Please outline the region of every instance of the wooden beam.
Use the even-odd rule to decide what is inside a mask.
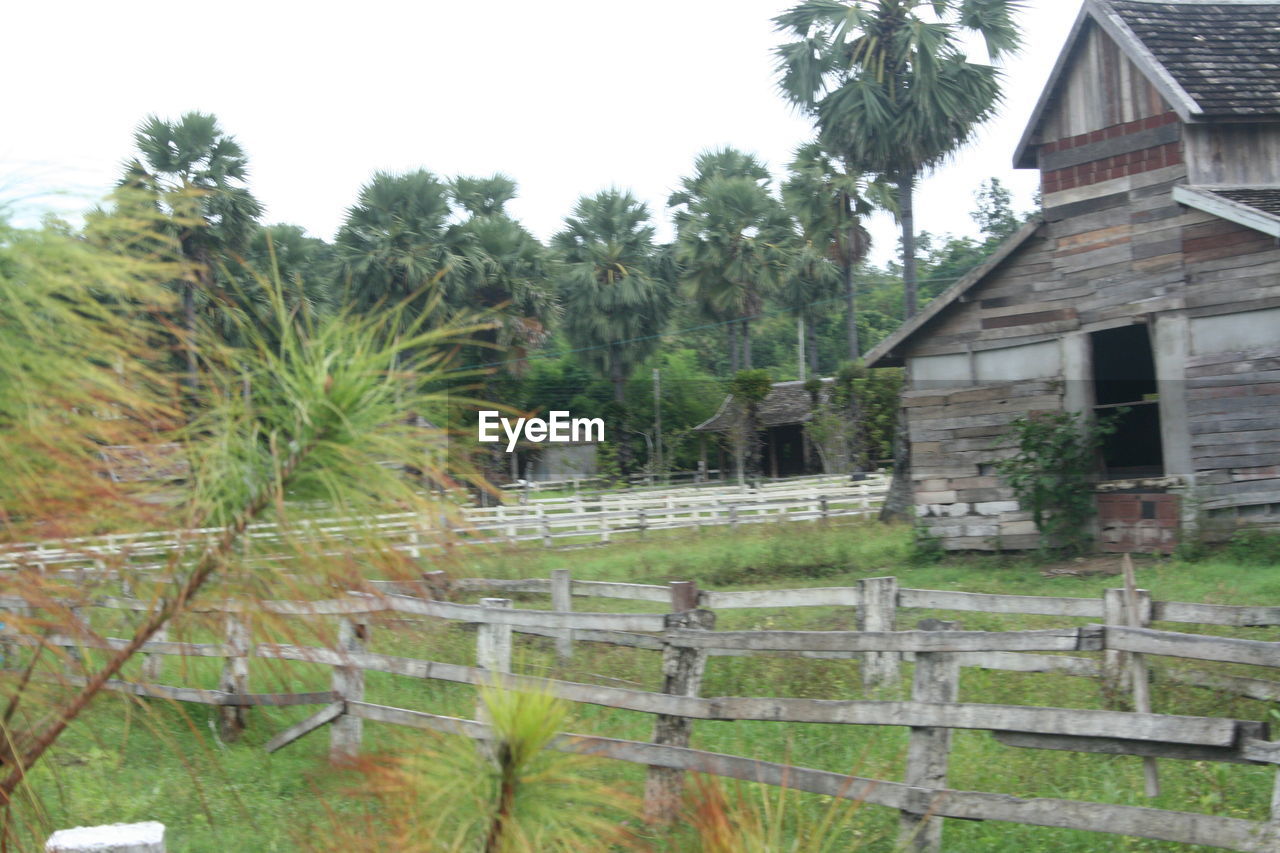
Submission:
[[[270,754],[292,743],[300,738],[337,718],[345,712],[345,703],[337,700],[324,708],[281,732],[269,740],[264,746],[265,750]]]

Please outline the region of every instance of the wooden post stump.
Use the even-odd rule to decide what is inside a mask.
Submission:
[[[946,789],[952,730],[940,727],[911,727],[904,783],[915,787],[929,789]],[[959,664],[953,652],[916,652],[912,699],[917,702],[952,703],[958,699]],[[917,810],[901,810],[899,848],[912,853],[939,853],[942,849],[942,819],[928,815],[932,804],[923,801]],[[927,619],[917,625],[922,630],[958,630],[959,623]]]
[[[895,630],[898,583],[896,577],[865,578],[857,582],[861,603],[858,609],[858,630],[872,632]],[[862,678],[864,687],[871,688],[886,687],[898,684],[900,679],[900,652],[865,652],[862,664]]]
[[[644,817],[647,822],[655,824],[671,824],[679,817],[683,792],[684,772],[676,769],[650,766],[645,785]],[[666,644],[663,649],[663,694],[692,697],[698,695],[704,673],[707,656],[704,650],[679,647]],[[655,719],[653,743],[688,748],[693,722],[690,718],[660,714]],[[712,630],[716,616],[708,611],[690,609],[670,614],[666,618],[667,630],[682,629]],[[680,587],[681,604],[687,603],[691,587],[696,603],[696,585],[683,581],[689,585]],[[674,599],[677,584],[672,584]]]
[[[241,695],[249,693],[249,669],[248,658],[251,642],[251,629],[243,614],[229,612],[225,614],[224,629],[224,642],[229,652],[224,662],[219,689],[226,693]],[[221,734],[224,740],[233,741],[237,739],[246,726],[247,707],[227,705],[221,707]]]
[[[330,760],[335,762],[353,759],[358,756],[361,748],[363,719],[344,713],[332,722],[330,732]],[[339,696],[341,701],[363,701],[365,684],[364,670],[357,666],[334,666],[332,673],[331,690]],[[369,631],[368,623],[354,618],[342,618],[339,624],[337,647],[339,654],[365,652]]]

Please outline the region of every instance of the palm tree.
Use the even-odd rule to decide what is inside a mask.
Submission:
[[[242,254],[238,254],[226,268],[231,277],[230,286],[219,291],[217,309],[207,318],[209,327],[216,330],[224,341],[237,345],[244,344],[246,327],[268,336],[274,335],[272,293],[278,290],[296,321],[307,325],[335,309],[333,289],[334,247],[321,239],[308,236],[301,226],[280,223],[255,229]]]
[[[559,315],[551,278],[551,261],[544,246],[505,210],[505,203],[516,196],[516,183],[500,174],[485,179],[458,177],[450,186],[454,202],[470,216],[447,232],[447,242],[457,273],[448,280],[445,290],[445,304],[457,315],[479,310],[491,316],[496,326],[479,337],[500,350],[513,356],[506,363],[512,368],[522,365],[524,352],[545,342],[551,322]]]
[[[991,65],[968,61],[961,41],[974,35],[983,38],[991,62],[1018,47],[1019,35],[1011,15],[1021,4],[1015,0],[805,0],[774,19],[777,26],[798,39],[776,48],[782,90],[787,99],[813,116],[825,147],[841,154],[858,169],[884,174],[896,185],[898,216],[902,231],[902,254],[906,318],[914,315],[917,307],[913,190],[921,172],[940,163],[973,135],[975,127],[992,114],[1000,99],[999,72]]]
[[[505,213],[505,204],[516,197],[517,185],[513,179],[501,173],[497,173],[486,178],[460,177],[451,182],[450,190],[455,202],[472,216],[492,215]]]
[[[198,296],[208,296],[213,288],[215,264],[244,248],[263,209],[245,185],[248,171],[246,154],[234,138],[221,130],[214,115],[191,111],[174,123],[149,115],[135,132],[135,141],[141,156],[128,162],[119,187],[146,197],[170,220],[182,256],[193,268],[181,285],[188,385],[195,386],[197,369],[195,334]]]
[[[861,219],[872,210],[872,198],[884,198],[884,185],[878,182],[869,182],[845,161],[830,154],[818,142],[800,146],[790,167],[790,175],[782,187],[782,197],[787,210],[797,222],[807,245],[838,264],[846,307],[847,358],[852,362],[861,356],[857,324],[855,270],[870,249],[870,237]],[[818,286],[812,252],[803,252],[798,258],[793,283],[806,280]],[[807,318],[812,321],[812,310]]]
[[[615,402],[625,402],[625,383],[635,368],[657,348],[673,302],[673,283],[661,273],[661,256],[653,241],[654,232],[646,206],[624,190],[610,189],[579,199],[563,230],[553,236],[552,245],[564,263],[556,281],[564,314],[564,333],[586,362],[613,384]]]
[[[810,373],[817,377],[819,369],[819,356],[815,331],[816,319],[823,309],[819,305],[839,290],[840,272],[828,256],[826,246],[814,241],[812,235],[802,232],[788,253],[789,261],[777,297],[802,323],[804,348]]]
[[[419,170],[403,174],[378,172],[360,191],[357,202],[349,211],[336,239],[336,250],[349,304],[356,310],[367,312],[375,308],[413,300],[416,314],[427,304],[430,290],[452,271],[458,260],[450,255],[447,244],[450,210],[447,185],[427,170]]]
[[[783,208],[764,183],[744,175],[713,175],[699,182],[697,193],[687,203],[687,209],[679,213],[676,255],[685,279],[705,313],[728,319],[731,368],[752,369],[750,321],[761,313],[765,296],[776,286],[782,275],[787,245],[794,237]],[[734,328],[741,333],[741,359],[734,353]]]
[[[787,242],[789,227],[769,188],[769,170],[752,154],[727,147],[700,153],[693,165],[693,175],[681,179],[680,188],[667,199],[676,227],[675,255],[683,270],[683,279],[690,288],[700,313],[709,320],[724,323],[728,336],[730,372],[736,373],[739,367],[751,368],[750,318],[759,313],[765,291],[774,287],[783,244]],[[742,331],[741,352],[737,340]]]

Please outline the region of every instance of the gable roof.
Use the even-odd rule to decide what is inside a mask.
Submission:
[[[805,423],[810,420],[812,413],[812,400],[805,381],[793,380],[773,383],[770,392],[761,402],[758,409],[758,424],[762,428]],[[737,422],[733,406],[733,395],[728,395],[712,418],[695,427],[696,431],[709,432],[730,430]],[[820,397],[824,397],[834,380],[829,377],[819,379],[823,386],[819,393]]]
[[[1036,168],[1033,142],[1050,104],[1062,83],[1083,31],[1090,24],[1100,27],[1155,87],[1185,123],[1217,118],[1242,121],[1251,118],[1280,118],[1280,0],[1180,0],[1156,2],[1145,0],[1086,0],[1013,156],[1015,168]]]
[[[952,304],[959,300],[1040,229],[1044,219],[1035,215],[1021,228],[1002,243],[986,260],[932,300],[918,313],[865,355],[864,359],[868,367],[890,367],[903,365],[903,356],[898,347]]]

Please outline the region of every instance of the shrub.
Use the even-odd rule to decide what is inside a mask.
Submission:
[[[1098,464],[1098,451],[1104,439],[1116,430],[1116,419],[1128,410],[1118,409],[1116,414],[1093,423],[1071,413],[1060,412],[1018,417],[1012,425],[1018,446],[1018,455],[999,463],[997,469],[1014,491],[1022,507],[1031,513],[1044,550],[1058,550],[1068,555],[1083,553],[1089,545],[1089,522],[1096,512],[1092,483]]]

